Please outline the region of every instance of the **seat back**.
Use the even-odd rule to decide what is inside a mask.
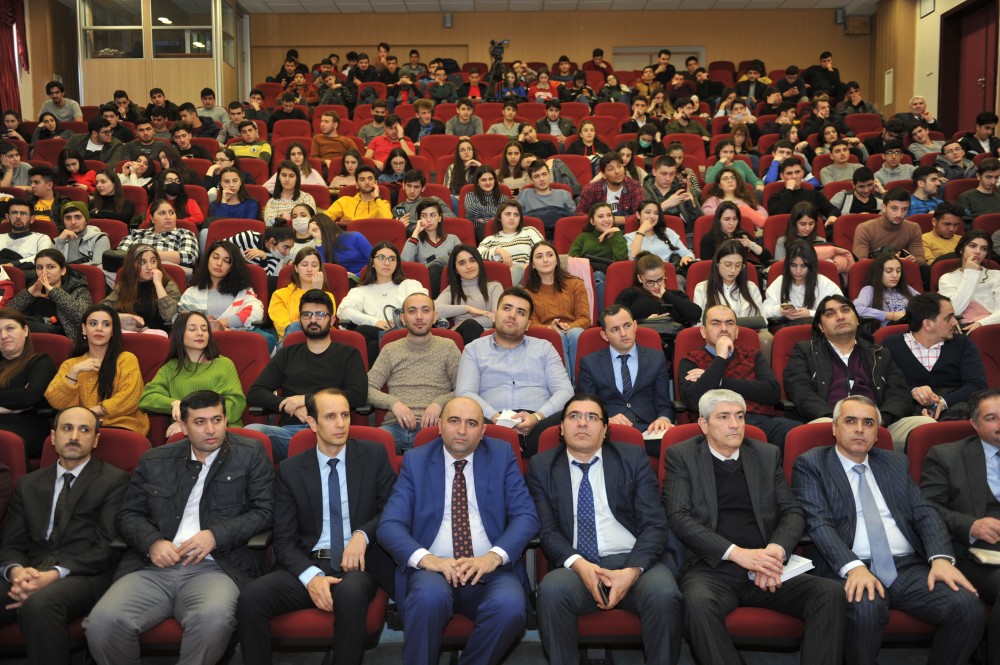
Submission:
[[[908,330],[908,324],[891,324],[878,329],[874,334],[874,340],[876,344],[882,345],[888,337],[895,335],[902,334]]]
[[[453,330],[444,328],[431,328],[432,335],[453,341],[460,352],[464,350],[464,342],[460,334]],[[398,328],[386,332],[379,341],[380,349],[393,342],[398,341],[406,337],[409,332],[404,328]]]
[[[607,350],[610,345],[602,336],[602,329],[598,327],[591,327],[583,331],[577,342],[577,354],[575,362],[574,376],[579,377],[581,360],[586,356],[592,353]],[[651,329],[640,326],[636,328],[636,344],[662,352],[663,346],[658,333]]]
[[[864,286],[868,284],[870,269],[874,259],[863,258],[857,261],[851,269],[848,278],[848,296],[851,300],[855,300]],[[907,285],[913,288],[919,292],[923,292],[923,283],[920,272],[920,266],[911,261],[901,261],[903,268],[903,277]]]
[[[811,326],[805,325],[789,326],[778,330],[773,339],[771,364],[781,389],[782,399],[788,399],[784,384],[784,371],[790,359],[794,347],[798,342],[809,340],[812,334]]]
[[[814,448],[835,445],[835,440],[832,429],[832,423],[825,422],[801,425],[789,431],[785,441],[783,466],[786,479],[791,484],[795,460],[802,454]],[[875,447],[885,450],[892,451],[893,447],[892,437],[886,427],[880,427]]]
[[[351,439],[370,442],[381,445],[386,450],[390,463],[397,475],[401,467],[402,457],[396,453],[395,441],[389,432],[379,428],[365,426],[351,425],[349,435]],[[316,446],[317,439],[315,432],[308,428],[299,431],[290,439],[288,455],[290,457],[312,449]]]
[[[1000,386],[1000,327],[988,325],[979,327],[970,334],[970,339],[979,351],[985,370],[988,386],[993,387]]]
[[[99,444],[92,452],[93,457],[112,465],[130,474],[136,469],[143,454],[150,449],[150,445],[145,436],[129,430],[101,427]],[[57,462],[58,458],[49,435],[43,445],[40,467],[44,467]]]
[[[373,218],[349,221],[345,230],[358,232],[365,236],[373,247],[379,242],[387,241],[401,251],[406,241],[406,226],[397,220]]]
[[[123,338],[124,349],[134,354],[138,360],[143,382],[148,383],[153,380],[161,366],[166,362],[170,344],[169,338],[158,335],[125,334]]]
[[[61,364],[71,357],[74,345],[72,341],[66,336],[50,333],[31,333],[31,338],[36,351],[40,353],[44,353],[49,356],[56,368],[59,368]]]
[[[330,337],[334,342],[355,348],[361,356],[366,372],[369,370],[369,364],[367,352],[367,345],[364,336],[354,331],[331,328],[330,333]],[[296,331],[285,336],[282,347],[286,347],[306,342],[305,334],[301,331]]]
[[[929,423],[920,426],[911,431],[907,439],[906,452],[908,458],[911,477],[916,484],[921,484],[924,460],[933,446],[954,442],[976,434],[976,430],[968,419],[959,421],[952,421]]]
[[[661,441],[659,462],[657,466],[657,473],[661,486],[665,481],[665,455],[667,450],[674,445],[703,434],[700,426],[697,422],[678,425],[666,431]],[[744,431],[744,437],[763,441],[767,441],[765,433],[758,427],[747,424]]]
[[[208,227],[205,247],[210,247],[214,242],[230,238],[235,235],[247,231],[263,234],[266,230],[264,222],[257,220],[229,218],[227,219],[215,219]]]
[[[930,278],[930,292],[937,292],[940,278],[945,274],[953,271],[960,267],[960,259],[938,259],[931,265]],[[996,270],[1000,269],[1000,264],[989,258],[984,265],[987,269]]]
[[[854,238],[858,227],[863,223],[880,216],[876,214],[865,213],[867,214],[847,214],[839,216],[833,224],[832,243],[838,246],[849,250],[853,249]]]
[[[709,272],[713,269],[714,263],[712,260],[694,261],[688,265],[688,269],[685,288],[689,299],[693,300],[696,287],[700,282],[708,280]],[[747,275],[748,281],[753,283],[759,287],[759,278],[756,268],[752,268],[748,261],[744,266],[744,271]]]
[[[605,283],[605,297],[601,307],[607,307],[614,303],[619,295],[625,290],[634,285],[635,279],[635,261],[616,261],[609,266],[606,272]],[[665,288],[672,290],[679,290],[675,268],[672,263],[664,261],[664,270]]]
[[[0,463],[9,467],[11,488],[16,487],[18,481],[27,471],[26,453],[25,444],[21,437],[11,432],[0,430]],[[0,512],[0,523],[5,516]]]
[[[568,254],[572,244],[579,234],[586,230],[589,223],[589,218],[585,215],[576,215],[561,218],[556,222],[554,234],[554,244],[559,254]]]
[[[485,436],[498,439],[505,441],[510,445],[522,473],[526,470],[527,466],[521,455],[521,446],[520,439],[516,431],[509,428],[496,425],[492,423],[487,423],[486,426]],[[425,445],[435,440],[440,434],[440,430],[438,426],[422,428],[416,435],[413,442],[414,448]]]
[[[323,265],[330,291],[335,296],[335,307],[346,297],[350,287],[346,269],[339,264],[325,263]],[[291,275],[294,268],[293,264],[288,264],[281,269],[277,278],[276,289],[281,289],[288,285],[291,281]]]

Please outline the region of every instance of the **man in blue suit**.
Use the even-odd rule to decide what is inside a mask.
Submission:
[[[637,325],[629,309],[619,304],[613,304],[601,311],[599,318],[602,338],[610,344],[608,352],[597,352],[589,354],[580,360],[580,370],[577,384],[579,392],[597,395],[611,415],[609,423],[630,426],[642,431],[663,432],[671,427],[675,414],[669,395],[669,376],[662,351],[636,345]],[[659,454],[659,439],[651,442],[655,449],[647,451],[652,455]]]
[[[425,446],[413,449],[405,456],[401,474],[384,509],[377,538],[397,563],[396,591],[405,631],[403,658],[404,665],[429,665],[437,663],[443,631],[455,612],[475,620],[475,626],[459,661],[461,665],[484,665],[497,663],[525,627],[527,617],[526,574],[518,561],[529,540],[539,532],[539,520],[509,443],[484,437],[485,427],[482,409],[470,398],[454,398],[445,405],[441,418],[441,436]]]
[[[907,458],[901,453],[874,449],[881,416],[877,407],[869,398],[858,395],[841,399],[834,408],[833,429],[836,445],[815,448],[799,457],[794,466],[793,489],[807,516],[807,532],[820,556],[813,557],[818,573],[844,581],[849,607],[844,660],[849,664],[875,664],[890,607],[902,610],[938,627],[927,662],[932,664],[965,663],[978,644],[986,621],[983,606],[973,586],[956,567],[948,531],[936,509],[924,499],[909,475]]]

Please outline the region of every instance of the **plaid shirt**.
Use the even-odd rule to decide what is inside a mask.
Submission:
[[[178,228],[164,233],[157,233],[151,228],[132,230],[127,237],[122,240],[117,249],[126,251],[133,245],[137,243],[148,244],[158,251],[177,251],[180,255],[180,265],[187,267],[194,267],[198,259],[198,244],[197,237],[190,231]]]
[[[906,332],[904,335],[904,341],[917,360],[922,364],[927,371],[931,371],[938,360],[940,356],[943,345],[943,340],[929,347],[925,347],[915,339],[911,332]]]
[[[639,182],[627,176],[623,182],[616,213],[617,216],[628,216],[636,213],[644,198],[643,190]],[[607,202],[607,181],[602,178],[586,185],[581,193],[576,211],[578,215],[588,215],[591,207],[597,203]]]

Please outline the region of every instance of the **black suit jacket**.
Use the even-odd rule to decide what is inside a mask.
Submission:
[[[986,479],[985,458],[979,436],[974,435],[953,443],[933,446],[924,461],[921,482],[921,493],[939,511],[951,536],[955,551],[961,557],[968,557],[970,531],[974,521],[986,516],[987,502],[991,490]]]
[[[966,335],[956,335],[950,340],[944,342],[938,360],[935,364],[932,373],[928,371],[913,354],[907,345],[903,335],[893,335],[886,338],[883,343],[889,351],[893,361],[900,369],[910,389],[920,386],[927,385],[945,400],[950,408],[967,401],[974,392],[987,387],[987,381],[981,357],[973,342]],[[919,413],[919,406],[914,402],[914,412]]]
[[[705,436],[701,435],[670,447],[665,454],[665,475],[663,483],[663,493],[669,526],[686,547],[685,557],[688,568],[701,561],[713,567],[722,563],[722,557],[732,543],[715,532],[718,516],[717,492],[711,452]],[[781,450],[776,446],[746,437],[740,449],[740,455],[758,528],[765,542],[779,544],[790,556],[801,537],[805,523],[802,509],[796,501],[785,479],[781,464]]]
[[[616,520],[637,539],[623,567],[639,567],[646,571],[659,560],[668,566],[678,576],[681,558],[679,543],[669,530],[663,508],[658,496],[658,484],[643,447],[607,442],[602,447],[601,456],[609,507]],[[541,524],[540,535],[542,550],[553,567],[562,567],[569,557],[580,553],[572,546],[575,521],[569,463],[565,446],[561,445],[533,457],[525,480],[535,504]]]
[[[663,353],[644,346],[638,346],[638,370],[633,378],[633,390],[630,401],[626,400],[616,385],[615,376],[619,370],[619,364],[613,364],[611,353],[605,349],[584,356],[580,361],[580,369],[577,385],[580,392],[598,394],[611,416],[623,413],[628,407],[645,426],[662,416],[673,421],[675,414],[669,395],[669,378]]]
[[[276,481],[275,523],[273,549],[276,565],[297,576],[317,562],[308,558],[320,537],[323,521],[322,478],[315,450],[308,450],[280,463]],[[345,458],[351,530],[362,530],[368,537],[369,547],[366,557],[366,569],[370,569],[377,542],[376,531],[382,512],[396,479],[385,448],[377,443],[350,439],[346,445]]]
[[[833,445],[813,449],[798,457],[794,465],[793,484],[795,494],[805,510],[808,524],[808,533],[821,557],[812,557],[818,573],[835,578],[843,566],[858,559],[852,550],[857,524],[857,506],[846,474]],[[933,507],[923,498],[909,474],[907,457],[901,453],[873,448],[868,457],[871,472],[899,528],[919,556],[926,558],[936,555],[953,555],[944,524]]]
[[[0,552],[0,565],[37,566],[52,555],[58,565],[68,569],[71,575],[111,575],[121,554],[109,545],[118,535],[116,521],[128,484],[128,477],[126,473],[100,460],[91,458],[71,487],[67,509],[62,515],[57,542],[50,544],[46,538],[55,489],[57,465],[52,465],[26,475],[18,483],[9,509]]]

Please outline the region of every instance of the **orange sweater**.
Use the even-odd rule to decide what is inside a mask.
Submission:
[[[45,397],[53,408],[60,410],[75,406],[90,408],[100,404],[107,413],[101,420],[102,426],[115,427],[131,430],[146,435],[149,428],[148,416],[138,408],[138,404],[144,385],[138,361],[135,355],[124,350],[119,356],[116,367],[116,374],[113,394],[105,400],[98,399],[98,372],[80,372],[76,383],[67,380],[68,372],[72,367],[86,359],[86,355],[70,358],[63,363],[45,393]]]
[[[569,323],[570,327],[586,328],[592,325],[590,305],[582,279],[571,277],[566,281],[563,291],[557,291],[554,285],[541,285],[539,291],[531,293],[534,307],[530,322],[535,325],[548,326],[558,317],[564,323]]]

